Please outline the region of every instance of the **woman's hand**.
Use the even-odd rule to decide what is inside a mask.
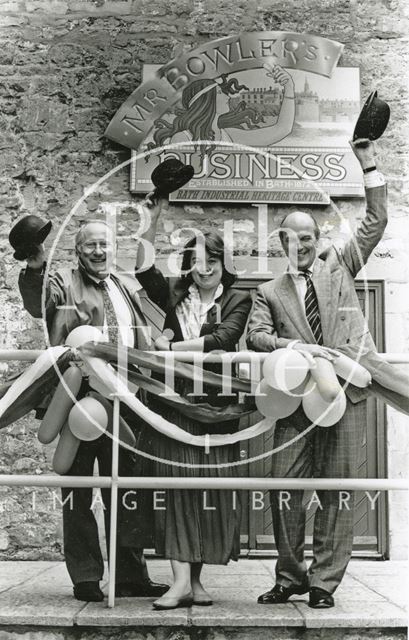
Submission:
[[[138,201],[136,205],[140,218],[139,223],[139,228],[136,233],[139,240],[137,247],[136,266],[136,271],[148,269],[154,264],[154,244],[158,221],[162,208],[168,201],[164,198],[155,199],[154,192],[150,192],[144,201]]]
[[[320,357],[328,360],[332,362],[339,356],[338,352],[335,350],[315,344],[300,343],[294,344],[293,349],[299,351],[306,353],[314,357]]]
[[[162,208],[168,204],[168,198],[162,195],[155,194],[155,191],[151,191],[146,195],[145,199],[141,202],[142,206],[146,207],[149,211],[151,215],[155,217],[159,216],[160,212],[161,212]]]
[[[42,244],[36,247],[37,251],[28,257],[26,261],[28,267],[32,269],[41,269],[45,260],[45,254],[44,245]]]
[[[278,65],[274,65],[274,67],[265,62],[263,66],[266,71],[267,78],[270,77],[277,83],[289,90],[291,87],[294,92],[294,83],[292,77],[288,71]]]
[[[169,351],[170,349],[170,342],[168,338],[164,335],[161,335],[155,340],[154,344],[155,350],[162,351]]]

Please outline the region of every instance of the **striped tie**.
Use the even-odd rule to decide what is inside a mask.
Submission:
[[[322,345],[323,343],[323,338],[320,317],[317,297],[313,283],[308,272],[302,272],[302,276],[305,278],[307,287],[305,297],[305,309],[307,320],[310,326],[317,344]]]
[[[114,345],[117,345],[122,342],[119,333],[117,316],[116,316],[113,304],[108,291],[108,286],[106,282],[102,280],[98,284],[99,288],[102,290],[104,307],[105,320],[107,325],[109,342]]]

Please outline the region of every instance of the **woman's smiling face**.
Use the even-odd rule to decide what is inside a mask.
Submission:
[[[223,271],[222,259],[210,254],[206,250],[204,255],[197,255],[204,253],[193,251],[191,259],[192,278],[194,283],[200,288],[209,290],[210,289],[216,289],[221,282]]]

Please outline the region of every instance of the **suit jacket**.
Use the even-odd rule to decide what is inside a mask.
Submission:
[[[52,346],[63,344],[68,334],[76,327],[82,325],[103,326],[104,317],[103,294],[86,272],[80,267],[73,269],[63,269],[48,277],[46,285],[45,313],[50,342]],[[19,279],[19,286],[25,308],[33,317],[42,318],[42,307],[41,303],[44,277],[42,273],[28,267],[20,272]],[[138,293],[139,286],[134,277],[116,273],[112,278],[121,291],[129,307],[134,326],[147,326]],[[135,332],[135,346],[138,345],[137,339],[141,339],[142,332]],[[139,344],[140,348],[145,348],[145,344]]]
[[[317,296],[321,322],[324,346],[340,349],[345,347],[350,351],[369,353],[376,351],[375,346],[359,304],[354,285],[354,278],[365,263],[382,236],[387,223],[386,186],[366,189],[367,213],[353,236],[345,245],[342,250],[332,246],[319,256],[315,263],[312,278]],[[259,286],[255,305],[249,321],[247,340],[249,348],[259,351],[271,351],[277,348],[286,347],[291,340],[298,339],[305,343],[312,344],[316,342],[307,320],[304,307],[298,296],[292,277],[289,273],[285,273],[275,279]],[[366,395],[364,390],[358,390],[349,386],[347,392],[351,400],[357,401]]]

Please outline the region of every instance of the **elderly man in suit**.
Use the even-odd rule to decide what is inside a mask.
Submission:
[[[354,279],[381,238],[387,223],[386,188],[384,178],[376,169],[373,144],[367,140],[360,140],[350,144],[363,169],[367,204],[366,214],[354,234],[341,250],[333,246],[318,255],[319,227],[309,213],[294,212],[287,215],[281,223],[280,240],[290,262],[287,271],[276,279],[261,285],[249,323],[247,342],[249,348],[265,352],[289,346],[312,355],[332,359],[337,356],[330,350],[344,346],[369,352],[376,350],[355,293]],[[302,490],[291,491],[291,498],[285,505],[280,492],[271,492],[271,500],[274,534],[279,556],[276,567],[276,585],[258,598],[259,604],[285,603],[291,595],[309,593],[309,607],[320,608],[334,606],[333,594],[342,579],[351,555],[353,540],[353,510],[341,504],[338,491],[318,491],[319,505],[314,518],[313,559],[308,571],[304,560],[305,520],[306,515]],[[347,409],[342,419],[332,428],[317,427],[272,457],[272,477],[356,477],[359,451],[366,421],[366,404],[361,390],[348,386],[347,391]],[[279,447],[307,428],[310,423],[300,407],[293,415],[276,423],[273,447]]]
[[[142,346],[143,331],[147,324],[141,306],[137,291],[140,287],[134,277],[112,271],[114,245],[111,229],[103,221],[89,221],[77,232],[76,241],[77,267],[58,270],[44,281],[45,255],[43,246],[38,247],[38,252],[27,260],[27,267],[20,272],[19,285],[25,307],[33,317],[42,318],[42,291],[45,283],[44,311],[51,346],[63,344],[69,332],[79,325],[91,325],[100,328],[111,342],[131,347]],[[64,551],[67,568],[74,585],[74,598],[86,601],[101,601],[104,597],[99,585],[103,575],[104,567],[98,536],[97,524],[92,509],[92,489],[83,488],[77,489],[63,488]],[[129,511],[125,499],[119,502],[119,516],[116,585],[116,596],[160,596],[168,590],[168,586],[150,581],[143,553],[144,539],[150,538],[153,516],[144,500],[146,494],[138,502],[138,511]],[[111,439],[104,434],[95,441],[81,443],[68,475],[93,475],[94,461],[98,460],[99,474],[111,475]],[[120,448],[119,475],[143,475],[141,462],[133,452]],[[103,490],[105,527],[109,539],[110,509],[110,491]],[[141,434],[132,414],[127,419],[134,430],[136,438]],[[89,389],[84,381],[80,393],[84,395]],[[72,491],[72,503],[69,497]]]

